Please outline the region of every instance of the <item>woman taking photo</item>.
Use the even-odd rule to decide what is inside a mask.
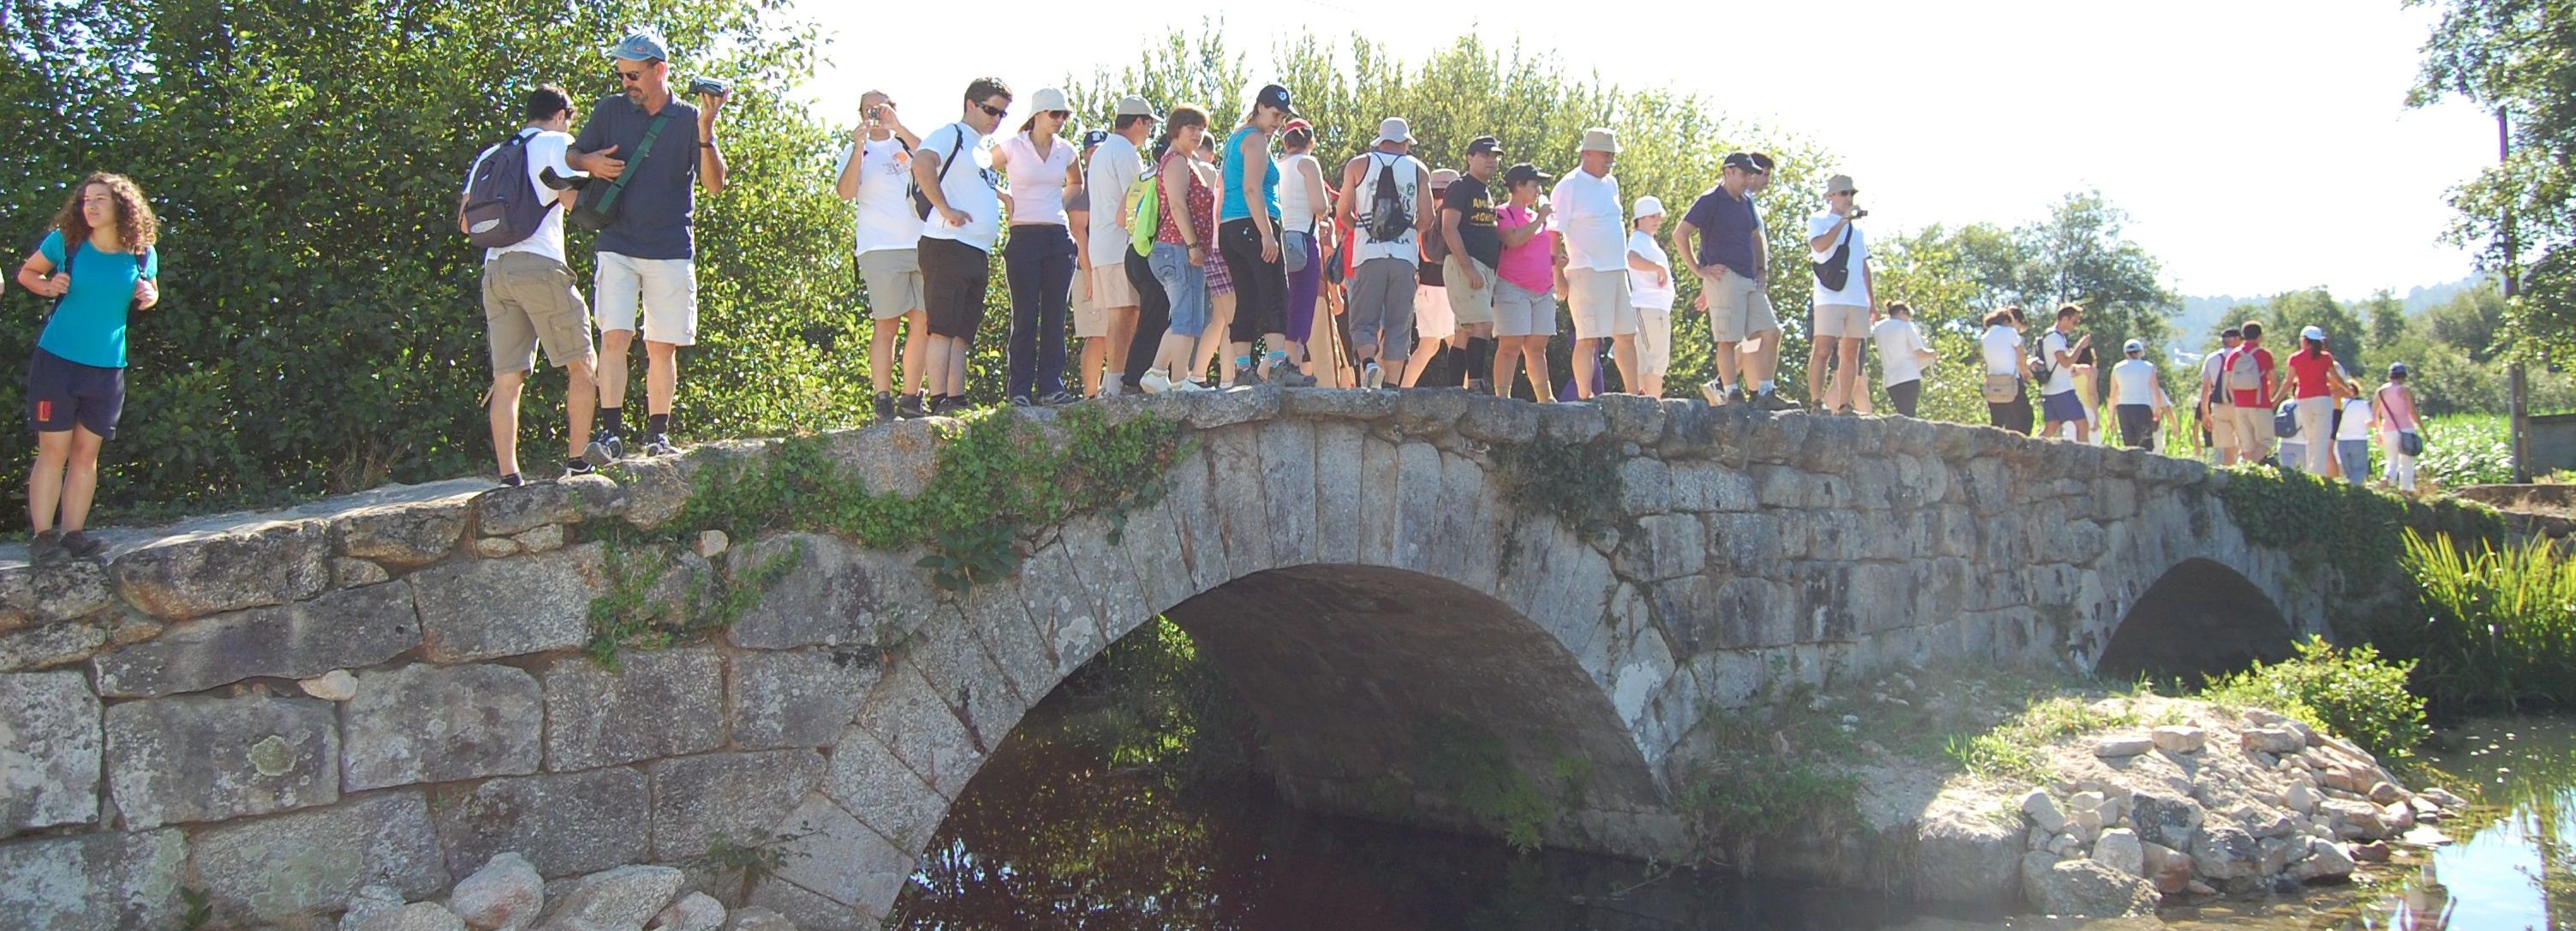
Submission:
[[[1063,199],[1068,188],[1081,186],[1075,145],[1058,137],[1071,113],[1062,91],[1043,87],[1034,94],[1035,110],[1019,132],[995,145],[992,159],[1007,178],[1010,227],[1002,255],[1012,304],[1006,397],[1016,406],[1031,406],[1033,398],[1051,406],[1081,399],[1064,388],[1066,314],[1077,254]]]
[[[1191,369],[1211,314],[1204,269],[1214,231],[1214,173],[1193,157],[1207,128],[1207,114],[1195,106],[1175,106],[1166,119],[1155,174],[1159,220],[1149,264],[1155,280],[1169,301],[1169,323],[1149,370],[1138,379],[1145,392],[1207,390]]]
[[[29,479],[28,504],[34,530],[31,559],[42,564],[62,557],[91,558],[105,550],[105,543],[82,532],[97,487],[99,451],[104,440],[113,437],[124,399],[129,314],[157,304],[157,221],[134,182],[119,174],[95,173],[76,186],[35,253],[23,262],[16,280],[29,291],[55,300],[28,367],[29,416],[37,437],[37,461]]]
[[[1555,234],[1547,227],[1552,213],[1550,206],[1538,203],[1541,191],[1551,177],[1527,162],[1511,166],[1503,176],[1507,203],[1497,211],[1498,236],[1502,246],[1495,290],[1495,334],[1497,345],[1491,383],[1497,396],[1511,397],[1516,376],[1526,368],[1535,401],[1548,404],[1556,398],[1548,368],[1548,346],[1557,332],[1557,307],[1553,293]]]

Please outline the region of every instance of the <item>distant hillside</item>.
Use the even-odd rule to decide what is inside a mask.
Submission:
[[[2176,346],[2189,351],[2197,351],[2221,325],[2220,321],[2234,315],[2228,313],[2238,306],[2266,303],[2272,295],[2240,296],[2184,296],[2180,313],[2173,319],[2176,330]],[[2404,293],[2403,306],[2408,315],[2417,314],[2444,303],[2458,294],[2475,287],[2484,276],[2472,276],[2456,281],[2437,285],[2413,287]],[[2336,295],[2340,301],[2365,300],[2369,295]]]

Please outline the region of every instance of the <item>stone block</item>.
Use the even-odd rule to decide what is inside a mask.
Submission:
[[[101,694],[117,697],[151,697],[199,691],[253,677],[308,678],[336,669],[384,663],[420,645],[424,637],[409,584],[397,582],[328,592],[311,600],[227,613],[172,625],[158,638],[95,656],[92,661]]]
[[[237,698],[179,697],[130,702],[109,707],[105,715],[107,773],[113,799],[129,830],[174,823],[222,820],[332,803],[339,798],[339,736],[334,704],[313,699],[249,696]]]
[[[584,876],[565,894],[549,916],[549,927],[570,931],[620,931],[639,928],[666,907],[681,890],[686,876],[678,867],[628,865]]]
[[[971,631],[958,624],[932,624],[906,645],[902,659],[930,682],[946,704],[968,728],[970,739],[979,749],[990,750],[1015,725],[1034,699],[1022,698]],[[1084,651],[1069,658],[1078,664],[1097,652],[1100,636],[1097,628],[1087,617],[1070,625],[1077,638],[1075,649]],[[1069,573],[1071,567],[1052,546],[1048,560],[1058,573]]]
[[[1539,421],[1541,441],[1559,445],[1571,445],[1589,442],[1606,432],[1608,425],[1601,409],[1593,404],[1569,404],[1533,405]]]
[[[1710,461],[1686,461],[1667,464],[1667,472],[1671,486],[1670,506],[1673,510],[1694,512],[1751,511],[1759,504],[1752,481],[1747,474]]]
[[[589,640],[588,613],[592,600],[608,591],[600,566],[600,545],[594,542],[551,554],[496,560],[463,560],[430,567],[407,576],[415,594],[429,659],[443,664],[578,648]]]
[[[894,846],[819,793],[809,796],[776,827],[776,832],[798,838],[786,846],[788,857],[777,877],[808,890],[820,892],[847,906],[876,915],[893,903],[915,867],[915,853]]]
[[[946,814],[949,801],[900,760],[867,730],[852,726],[831,753],[821,791],[865,821],[872,828],[904,849],[919,850],[927,845]]]
[[[1513,399],[1478,394],[1466,399],[1463,413],[1455,425],[1459,435],[1471,440],[1488,443],[1525,443],[1533,441],[1538,435],[1538,418],[1536,406]]]
[[[1393,417],[1398,393],[1394,392],[1315,388],[1300,388],[1281,390],[1281,414],[1318,420],[1373,421]]]
[[[520,931],[534,924],[542,911],[544,892],[543,877],[526,858],[517,852],[506,852],[495,856],[456,885],[449,898],[449,905],[466,924],[480,931]]]
[[[100,704],[81,675],[75,672],[0,674],[0,707],[9,711],[0,717],[0,838],[30,829],[69,824],[88,824],[98,821],[102,738]]]
[[[900,420],[859,430],[838,431],[828,435],[833,458],[847,466],[872,494],[887,494],[908,498],[922,493],[935,474],[937,453],[942,443],[939,426],[923,420]]]
[[[1056,548],[1061,550],[1085,589],[1097,605],[1104,642],[1114,642],[1162,612],[1166,605],[1148,598],[1143,583],[1125,550],[1111,539],[1124,536],[1107,515],[1093,514],[1073,518],[1060,525]],[[1313,502],[1295,499],[1287,492],[1274,497],[1295,502],[1291,506],[1303,515],[1305,533],[1311,542],[1315,534]],[[1303,561],[1316,561],[1313,542],[1303,544]],[[1282,543],[1275,531],[1280,525],[1274,523],[1274,549],[1284,552],[1288,544]]]
[[[546,877],[576,875],[645,859],[648,853],[650,799],[646,777],[634,768],[614,767],[569,774],[490,779],[475,785],[441,792],[434,807],[434,828],[449,871],[464,876],[503,852],[519,852]]]
[[[1441,462],[1439,450],[1427,443],[1416,441],[1402,444],[1397,450],[1395,526],[1395,545],[1391,565],[1423,571],[1432,565],[1435,553],[1448,542],[1438,539],[1438,506],[1441,483]]]
[[[872,649],[811,649],[785,652],[749,651],[732,654],[727,696],[733,744],[746,750],[828,746],[838,741],[864,699],[882,675],[881,655]]]
[[[1804,449],[1807,433],[1814,424],[1836,418],[1804,415],[1768,415],[1754,410],[1748,405],[1732,405],[1721,410],[1721,416],[1742,418],[1748,428],[1744,433],[1744,454],[1748,462],[1775,465],[1792,465],[1798,462]]]
[[[2159,898],[2147,881],[2089,858],[2035,865],[2033,858],[2050,858],[2049,854],[2036,851],[2024,856],[2024,889],[2026,900],[2034,909],[2050,915],[2074,917],[2121,917],[2152,914]]]
[[[1143,406],[1202,431],[1271,419],[1280,413],[1283,391],[1275,386],[1264,385],[1247,391],[1172,392],[1144,399]]]
[[[1249,427],[1206,433],[1200,437],[1209,464],[1211,496],[1202,506],[1212,510],[1218,518],[1226,560],[1237,575],[1281,566],[1272,549],[1267,500],[1269,490],[1263,482],[1258,431]]]
[[[806,748],[742,753],[720,753],[658,761],[646,766],[652,794],[653,859],[669,862],[702,855],[717,841],[745,844],[769,839],[771,827],[797,806],[824,774],[825,762],[820,753]]]
[[[1915,834],[1913,895],[1924,901],[1994,906],[2011,900],[2026,832],[2018,823],[2007,827],[1983,811],[1937,802],[1925,812]]]
[[[401,906],[358,923],[352,931],[467,931],[466,926],[458,915],[438,903],[423,901]]]
[[[519,546],[524,553],[545,553],[560,550],[566,543],[567,531],[563,525],[545,525],[522,533],[512,538]]]
[[[342,778],[345,791],[493,776],[527,775],[536,771],[542,757],[543,696],[535,678],[521,669],[497,665],[470,665],[445,668],[418,663],[393,670],[361,673],[355,695],[343,711]]]
[[[40,567],[24,563],[0,569],[0,633],[31,625],[47,625],[85,616],[109,608],[116,600],[106,565],[95,561],[79,560]]]
[[[336,552],[342,556],[359,558],[398,568],[421,565],[444,559],[456,550],[473,509],[470,499],[450,498],[435,501],[367,508],[342,514],[335,520]]]
[[[751,909],[781,916],[780,922],[797,931],[879,931],[883,927],[882,910],[891,906],[878,906],[865,910],[857,909],[781,879],[773,879],[754,888],[749,899]],[[1177,392],[1156,397],[1173,397]]]
[[[603,475],[569,477],[555,482],[533,482],[517,487],[497,487],[469,499],[478,532],[485,537],[515,536],[544,525],[577,523],[588,518],[613,516],[625,509],[627,490]]]
[[[1257,464],[1264,494],[1266,523],[1273,562],[1282,566],[1307,564],[1317,561],[1317,509],[1307,490],[1316,488],[1317,442],[1315,426],[1301,421],[1285,421],[1266,425],[1258,437],[1259,454]]]
[[[1662,401],[1640,395],[1626,394],[1604,394],[1593,399],[1593,403],[1603,414],[1606,430],[1615,441],[1653,447],[1663,435],[1666,414]]]
[[[666,456],[624,460],[619,465],[629,473],[629,480],[620,486],[625,498],[624,517],[630,525],[647,529],[657,528],[677,517],[693,492],[692,475],[705,468],[735,468],[735,457],[709,457],[703,447],[675,460]]]
[[[426,803],[417,792],[393,792],[352,799],[336,806],[216,825],[197,832],[193,844],[197,877],[214,900],[259,922],[286,923],[300,915],[337,910],[364,884],[389,885],[408,899],[423,899],[446,888],[452,880],[434,836]]]
[[[56,931],[116,931],[179,928],[184,905],[179,894],[187,878],[188,857],[186,836],[178,828],[137,832],[107,832],[36,839],[0,844],[0,922],[10,927]]]
[[[543,674],[546,713],[545,756],[548,771],[563,772],[708,751],[725,743],[723,658],[711,648],[685,648],[659,651],[629,650],[619,653],[620,669],[612,672],[581,656],[560,659]]]
[[[890,669],[862,712],[858,722],[900,760],[944,795],[953,798],[981,766],[986,752],[954,714],[930,682],[909,666]]]
[[[1354,424],[1327,421],[1317,422],[1314,501],[1316,505],[1317,550],[1316,561],[1333,565],[1357,562],[1362,519],[1361,500],[1363,430]]]
[[[856,546],[832,535],[791,533],[768,536],[730,549],[725,556],[727,571],[736,575],[801,548],[794,566],[770,583],[750,609],[745,610],[725,635],[733,645],[758,649],[786,649],[811,646],[855,646],[874,642],[917,629],[938,597],[925,576],[911,565],[918,555],[910,552],[890,553]]]
[[[1447,433],[1456,427],[1472,405],[1479,402],[1480,397],[1460,388],[1424,388],[1398,392],[1395,399],[1395,423],[1408,435],[1429,437]]]
[[[1840,473],[1853,464],[1861,449],[1860,441],[1861,421],[1856,418],[1826,416],[1799,418],[1807,423],[1806,433],[1792,464],[1809,472],[1821,474]]]
[[[1699,517],[1689,514],[1655,514],[1636,519],[1637,532],[1624,537],[1614,556],[1614,567],[1621,576],[1637,581],[1654,582],[1700,574],[1705,568],[1707,552],[1705,529]]]
[[[268,523],[245,529],[217,532],[180,534],[152,540],[116,558],[111,569],[118,589],[127,601],[158,618],[179,619],[299,600],[316,595],[329,585],[330,531],[326,521],[308,520]]]
[[[37,626],[0,635],[0,673],[55,667],[87,659],[110,640],[110,625],[99,621],[85,620]]]
[[[1019,578],[1019,593],[1026,617],[1051,670],[1031,676],[1026,669],[1014,669],[1016,683],[1043,696],[1058,681],[1097,654],[1106,644],[1105,622],[1100,617],[1100,608],[1063,546],[1049,546],[1035,553],[1024,563]],[[966,669],[981,664],[968,654],[964,645],[943,643],[947,655],[930,655],[931,663],[917,665],[931,675],[931,681],[954,699],[956,685],[976,685],[980,680]],[[1020,708],[1004,712],[986,703],[952,700],[950,704],[971,707],[978,722],[1016,721]],[[996,604],[991,615],[993,624],[1008,625],[1011,611]],[[990,597],[999,598],[1009,594],[1008,590],[998,590]],[[1006,630],[997,630],[995,640],[998,644]]]
[[[1621,485],[1620,505],[1624,513],[1632,516],[1661,513],[1672,508],[1673,481],[1665,463],[1659,459],[1641,456],[1624,459],[1618,466]]]

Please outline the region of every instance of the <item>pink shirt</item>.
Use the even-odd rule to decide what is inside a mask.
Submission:
[[[2383,385],[2376,394],[2380,406],[2383,432],[2394,432],[2418,429],[2419,425],[2411,392],[2396,390],[2396,385]]]
[[[1551,230],[1543,229],[1520,246],[1506,246],[1501,250],[1500,263],[1496,270],[1499,276],[1526,290],[1537,292],[1552,292],[1554,285],[1553,262],[1553,237],[1558,234]],[[1534,212],[1520,206],[1507,204],[1497,210],[1497,230],[1510,230],[1534,223]]]

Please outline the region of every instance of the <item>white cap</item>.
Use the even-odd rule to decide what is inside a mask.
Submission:
[[[1635,220],[1664,214],[1665,208],[1659,199],[1651,195],[1645,195],[1636,200],[1633,212]]]
[[[1066,111],[1071,109],[1062,90],[1052,87],[1042,87],[1035,91],[1032,98],[1032,112],[1043,112]]]
[[[2312,324],[2303,328],[2301,335],[2303,339],[2314,340],[2322,342],[2327,339],[2326,333],[2319,327]]]
[[[1402,117],[1389,117],[1382,122],[1376,141],[1380,143],[1396,142],[1409,143],[1413,141],[1408,122]]]
[[[2124,345],[2124,353],[2143,353],[2145,349],[2144,343],[2138,339],[2128,339]]]

